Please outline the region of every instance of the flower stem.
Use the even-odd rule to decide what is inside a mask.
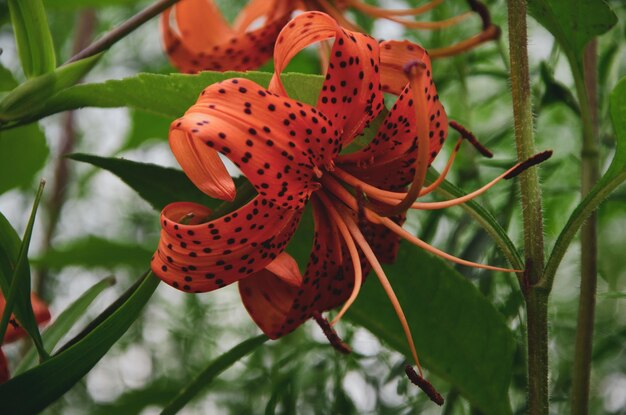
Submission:
[[[525,271],[522,280],[522,288],[526,301],[527,324],[528,382],[528,413],[540,415],[548,413],[548,343],[547,308],[549,290],[536,286],[543,276],[544,254],[543,224],[540,187],[536,168],[531,168],[520,175],[520,181],[522,205],[525,255]],[[528,63],[526,15],[527,17],[527,0],[508,0],[509,45],[510,53],[510,68],[516,143],[518,159],[525,160],[535,153],[533,131],[532,104]]]
[[[597,276],[597,218],[594,212],[581,228],[581,279],[574,359],[571,410],[572,415],[582,415],[588,413],[589,391],[596,294]],[[581,154],[582,163],[581,174],[581,195],[583,199],[599,179],[599,173],[597,139],[598,135],[597,90],[597,79],[596,75],[597,59],[597,41],[593,40],[586,47],[583,60],[583,71],[573,70],[578,98],[580,104],[583,127],[583,144]]]
[[[150,19],[159,14],[180,0],[158,0],[158,1],[144,9],[120,25],[113,29],[102,37],[81,51],[70,58],[65,64],[89,57],[108,49],[114,44],[132,32]]]

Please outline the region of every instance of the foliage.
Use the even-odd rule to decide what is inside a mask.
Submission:
[[[11,0],[0,4],[0,36],[4,50],[0,58],[0,291],[29,336],[22,347],[4,347],[13,378],[0,385],[0,413],[65,413],[71,410],[95,413],[139,413],[154,406],[172,414],[184,406],[194,412],[243,413],[432,413],[432,403],[403,376],[404,364],[412,358],[392,307],[372,273],[353,307],[335,329],[354,350],[349,356],[337,354],[311,322],[278,341],[268,341],[247,317],[234,287],[207,294],[180,294],[146,271],[159,239],[159,211],[174,201],[192,201],[220,211],[233,208],[201,192],[176,165],[167,144],[168,126],[188,109],[207,85],[240,76],[267,87],[272,76],[272,63],[250,72],[203,72],[193,75],[175,73],[158,45],[157,23],[153,19],[106,51],[66,65],[78,37],[100,38],[150,3],[124,0],[89,1]],[[626,88],[625,7],[619,0],[529,0],[530,72],[537,149],[553,149],[554,157],[540,168],[546,252],[543,287],[549,291],[551,412],[569,413],[580,266],[578,230],[593,211],[598,212],[598,289],[589,413],[623,413],[626,403],[619,388],[626,380],[624,300],[626,284],[623,250],[626,245]],[[446,398],[445,414],[520,414],[526,410],[525,299],[524,276],[453,266],[413,246],[402,243],[397,260],[384,268],[406,313],[428,378]],[[465,142],[446,181],[428,200],[458,198],[492,179],[515,162],[510,66],[504,37],[467,53],[433,61],[433,76],[450,119],[466,125],[496,156],[487,161]],[[488,194],[457,208],[409,213],[405,228],[431,244],[470,261],[524,268],[522,209],[516,179],[499,183]],[[582,133],[590,107],[580,94],[585,46],[598,39],[598,155],[602,176],[585,198],[579,196]],[[316,52],[308,49],[296,56],[281,78],[290,97],[314,105],[323,83]],[[470,35],[478,23],[430,32],[385,26],[361,11],[350,16],[376,37],[409,38],[437,49]],[[287,249],[303,269],[312,250],[312,214],[309,210]],[[30,290],[37,291],[51,306],[53,321],[40,335],[30,302]],[[466,10],[466,2],[454,0],[426,14],[430,20],[442,20]],[[506,1],[485,1],[493,22],[507,31]],[[351,146],[361,146],[370,141],[383,120],[381,115]],[[224,15],[233,20],[245,2],[220,1]],[[35,222],[35,214],[42,193],[36,187],[42,177],[49,181]],[[427,177],[431,183],[445,164],[438,157]],[[87,35],[78,29],[94,13]],[[10,320],[7,312],[0,325],[2,334]],[[244,177],[235,179],[237,187],[248,185]],[[448,143],[442,152],[450,154],[453,144]],[[410,0],[407,7],[424,4]]]

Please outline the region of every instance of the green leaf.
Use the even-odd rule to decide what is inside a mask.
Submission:
[[[182,171],[153,164],[141,163],[128,160],[113,158],[106,158],[84,154],[74,154],[67,157],[74,160],[89,163],[107,170],[116,175],[132,188],[158,211],[168,204],[177,201],[192,201],[210,207],[215,207],[222,201],[211,198],[200,191],[187,177]]]
[[[143,268],[150,260],[154,250],[149,250],[139,245],[110,240],[94,236],[86,236],[69,242],[61,246],[57,245],[43,255],[31,261],[31,262],[54,269],[60,269],[69,265],[76,265],[89,268],[95,267],[110,268],[122,265],[138,268],[139,267]]]
[[[137,318],[157,287],[160,280],[148,272],[131,291],[111,309],[105,310],[103,318],[97,320],[99,324],[89,331],[80,335],[77,340],[40,365],[17,376],[0,386],[0,401],[2,405],[3,414],[15,414],[36,413],[42,410],[60,397],[77,383],[102,357],[128,329]]]
[[[169,127],[173,120],[170,118],[142,111],[135,110],[131,112],[131,128],[126,138],[124,143],[118,151],[118,153],[131,149],[137,148],[145,142],[152,139],[159,139],[163,141],[167,140],[169,131]]]
[[[31,185],[34,177],[43,167],[49,155],[49,150],[45,136],[37,124],[33,123],[28,125],[5,131],[0,131],[0,194],[16,187],[26,187]]]
[[[194,379],[181,391],[179,395],[175,398],[165,407],[161,413],[163,415],[175,414],[186,404],[205,388],[220,374],[242,358],[270,339],[264,335],[260,335],[246,340],[231,349],[213,361]]]
[[[115,284],[115,277],[108,277],[97,283],[86,291],[60,314],[55,319],[53,323],[45,329],[42,335],[44,344],[47,350],[53,350],[59,341],[76,323],[80,319],[84,316],[87,309],[99,295],[107,288]],[[20,362],[17,368],[13,371],[13,375],[16,376],[22,373],[36,364],[36,353],[34,349],[31,349]]]
[[[48,26],[46,14],[42,0],[9,0],[8,3],[11,20],[15,35],[18,50],[23,70],[27,78],[31,78],[51,72],[56,68],[56,61],[53,42]]]
[[[545,85],[545,90],[540,103],[541,107],[548,106],[557,103],[562,103],[569,107],[575,114],[580,115],[580,109],[577,102],[570,89],[560,82],[555,79],[551,70],[545,61],[542,61],[540,67],[542,81]]]
[[[595,37],[606,33],[617,21],[617,17],[604,0],[528,0],[529,12],[536,20],[552,33],[561,46],[571,62],[581,62],[583,50],[587,43]]]
[[[418,354],[425,367],[451,383],[474,406],[486,414],[502,415],[511,413],[508,397],[508,387],[511,379],[515,344],[514,337],[503,317],[471,283],[441,260],[412,245],[403,243],[394,264],[385,267],[385,271],[404,310],[412,332]],[[412,360],[405,336],[391,304],[375,276],[370,275],[355,303],[347,314],[348,318],[369,330],[380,339]]]
[[[610,97],[610,112],[616,138],[616,148],[614,157],[607,171],[594,186],[572,213],[567,223],[559,235],[545,267],[543,284],[550,287],[559,265],[567,249],[581,226],[593,211],[620,185],[626,180],[626,77],[620,80],[613,90]]]
[[[195,103],[200,93],[205,87],[220,81],[236,77],[247,78],[264,86],[268,85],[272,74],[261,72],[211,72],[207,71],[195,75],[177,74],[164,75],[158,74],[140,74],[134,77],[118,80],[112,80],[100,83],[77,85],[60,92],[47,101],[44,108],[32,115],[32,119],[38,119],[58,112],[86,107],[127,107],[160,115],[174,120],[182,115],[189,107]],[[290,97],[311,104],[315,103],[323,82],[323,76],[289,73],[282,76],[285,87]]]
[[[41,359],[46,359],[48,355],[44,347],[34,314],[31,302],[31,283],[30,266],[28,260],[28,252],[37,210],[42,196],[45,183],[42,181],[36,194],[32,209],[18,253],[17,258],[12,258],[5,253],[3,256],[13,260],[14,265],[11,277],[3,274],[4,283],[2,284],[2,288],[6,302],[4,312],[0,321],[0,340],[4,337],[10,318],[13,312],[24,329],[32,338]],[[10,252],[16,252],[14,247],[7,250]],[[6,288],[10,283],[8,291]]]
[[[39,112],[45,105],[48,99],[56,93],[75,84],[93,68],[103,54],[101,53],[60,67],[53,72],[47,73],[28,80],[14,89],[4,97],[0,103],[0,120],[4,123],[28,118]]]

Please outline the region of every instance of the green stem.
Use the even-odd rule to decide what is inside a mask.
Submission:
[[[590,379],[597,279],[597,219],[595,211],[581,228],[581,280],[574,358],[571,415],[583,415],[588,413]],[[596,77],[597,57],[597,41],[593,40],[585,50],[583,72],[576,70],[574,75],[583,125],[583,144],[581,154],[582,163],[581,174],[581,194],[582,198],[588,195],[599,178],[599,170],[597,140],[597,81]]]
[[[160,0],[149,6],[129,19],[106,34],[101,38],[70,58],[65,64],[89,57],[108,49],[114,44],[132,32],[150,19],[159,14],[179,1],[180,0]]]
[[[535,285],[542,279],[544,258],[543,224],[540,187],[536,168],[532,168],[520,175],[525,255],[525,271],[522,280],[522,288],[526,301],[527,322],[528,384],[528,405],[529,413],[538,415],[547,414],[549,405],[548,378],[548,342],[547,309],[549,291]],[[508,0],[508,9],[510,61],[511,82],[516,143],[518,159],[523,160],[534,154],[532,103],[528,62],[526,17],[527,13],[526,0]]]

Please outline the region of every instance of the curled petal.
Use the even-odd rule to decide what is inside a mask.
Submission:
[[[272,273],[285,282],[296,287],[302,285],[302,277],[297,263],[294,258],[285,252],[282,252],[276,259],[267,265],[266,270]]]
[[[318,199],[312,198],[315,227],[315,236],[311,253],[302,283],[297,287],[284,281],[268,271],[256,275],[252,278],[240,281],[239,285],[243,302],[254,320],[269,338],[278,338],[294,330],[307,320],[316,312],[320,312],[334,308],[342,304],[350,296],[354,283],[354,272],[350,258],[343,242],[337,248],[337,232],[333,223]],[[362,262],[366,273],[370,269]]]
[[[265,22],[261,27],[247,31],[249,25],[259,18],[258,12],[267,11],[266,7],[259,9],[259,1],[251,3],[244,11],[243,17],[233,30],[228,26],[213,0],[184,0],[163,13],[161,19],[161,30],[165,50],[172,64],[183,72],[194,73],[204,70],[224,71],[229,70],[241,71],[258,68],[271,57],[274,42],[281,29],[289,19],[293,6],[290,2],[278,2],[277,6],[268,11]],[[177,32],[171,25],[171,16],[173,9],[176,16]]]
[[[220,158],[218,153],[197,140],[194,140],[192,135],[184,130],[176,128],[171,131],[169,138],[170,147],[177,160],[191,181],[203,192],[212,197],[222,200],[232,201],[235,197],[236,191],[234,183],[231,177]]]
[[[237,165],[262,197],[285,208],[301,208],[314,190],[319,189],[318,176],[323,166],[330,163],[340,149],[339,132],[328,118],[316,109],[291,99],[273,94],[251,81],[244,79],[233,79],[212,85],[204,90],[197,103],[189,109],[183,117],[173,123],[170,130],[170,142],[181,140],[184,145],[172,145],[174,151],[181,151],[176,157],[183,160],[182,167],[196,184],[210,183],[202,189],[206,191],[220,179],[226,180],[224,175],[213,177],[214,168],[209,169],[206,163],[217,160],[216,151],[222,153]]]
[[[216,289],[247,277],[263,269],[283,251],[294,233],[301,216],[301,211],[294,209],[282,209],[274,203],[257,196],[241,208],[218,219],[206,221],[211,212],[208,208],[194,203],[184,202],[173,203],[165,207],[161,215],[162,230],[159,245],[151,264],[151,269],[162,280],[176,288],[191,292],[204,292]]]
[[[51,317],[51,315],[47,306],[35,293],[31,293],[31,302],[36,322],[39,324],[43,324],[49,321]],[[12,317],[5,333],[3,341],[5,343],[12,342],[22,337],[26,336],[26,332],[18,323],[14,316],[10,316]],[[3,315],[6,303],[5,299],[0,292],[0,316]]]
[[[335,20],[326,14],[318,12],[307,12],[296,17],[283,29],[277,39],[274,54],[275,72],[269,89],[287,95],[280,79],[281,73],[293,57],[304,48],[314,43],[333,38],[335,41],[332,48],[325,81],[316,106],[321,111],[327,114],[333,121],[337,128],[343,129],[342,140],[344,145],[348,143],[383,109],[383,97],[380,91],[379,61],[378,44],[372,37],[361,33],[348,31],[337,24]]]

